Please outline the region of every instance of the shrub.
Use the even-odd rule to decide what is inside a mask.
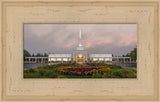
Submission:
[[[39,66],[38,65],[37,69],[41,69],[43,67]]]
[[[94,73],[96,74],[92,75],[93,78],[102,78],[102,74],[98,73]]]
[[[46,71],[42,74],[44,74],[44,76],[48,77],[49,76],[54,72],[49,70],[47,71]]]
[[[48,64],[47,66],[43,66],[44,69],[49,69],[49,68]]]
[[[24,73],[29,73],[29,71],[30,70],[26,69],[25,68]]]
[[[109,73],[104,73],[102,77],[103,78],[111,78],[111,74]]]
[[[121,70],[117,70],[111,73],[111,77],[116,78],[135,78],[136,76],[136,75],[133,71],[126,69],[119,69]]]
[[[40,73],[24,73],[24,78],[40,78],[41,74],[40,76]]]
[[[53,72],[54,73],[50,73],[48,76],[48,78],[57,78],[58,76],[58,74]]]
[[[42,77],[43,75],[44,77],[44,75],[46,72],[46,70],[44,69],[39,69],[38,71]]]
[[[29,69],[28,70],[29,73],[34,73],[35,71],[35,69],[31,68]]]
[[[131,68],[128,70],[134,71],[132,72],[137,73],[137,69],[135,68]]]
[[[106,65],[112,69],[123,69],[122,66],[118,65]]]

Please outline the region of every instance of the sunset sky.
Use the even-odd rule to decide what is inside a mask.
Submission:
[[[67,53],[71,53],[73,49],[75,49],[78,45],[78,38],[80,29],[81,29],[82,35],[82,44],[86,50],[91,53],[105,53],[105,54],[109,53],[120,56],[128,53],[136,47],[137,43],[137,25],[135,24],[24,24],[24,49],[28,50],[31,54],[42,53]]]

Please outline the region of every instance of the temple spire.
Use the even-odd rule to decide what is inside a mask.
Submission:
[[[84,50],[83,46],[82,45],[81,38],[82,40],[82,34],[80,29],[79,34],[79,43],[77,49],[78,50]]]
[[[81,30],[80,29],[79,36],[79,46],[82,46],[81,40],[82,36],[81,34]]]

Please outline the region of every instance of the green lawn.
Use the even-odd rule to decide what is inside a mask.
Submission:
[[[137,69],[135,68],[131,68],[127,69],[117,65],[112,65],[101,63],[87,63],[83,65],[79,65],[79,64],[72,63],[72,64],[65,65],[61,64],[55,65],[49,65],[41,67],[33,68],[29,69],[25,69],[24,72],[24,78],[137,78]]]

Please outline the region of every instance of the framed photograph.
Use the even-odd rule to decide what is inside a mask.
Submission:
[[[121,101],[126,102],[131,101],[136,102],[141,101],[158,102],[160,101],[159,94],[159,7],[160,1],[156,0],[152,1],[120,1],[116,0],[112,1],[107,0],[99,1],[90,0],[86,1],[81,0],[77,1],[38,0],[3,0],[0,2],[1,8],[1,31],[0,36],[1,40],[0,45],[1,50],[0,69],[1,74],[0,79],[1,86],[0,101],[4,102],[27,101],[41,101],[45,102],[50,101],[109,101],[113,102]]]
[[[137,68],[136,70],[137,62],[137,32],[137,24],[24,24],[24,53],[23,51],[24,57],[24,75],[23,73],[24,78],[137,78]]]

